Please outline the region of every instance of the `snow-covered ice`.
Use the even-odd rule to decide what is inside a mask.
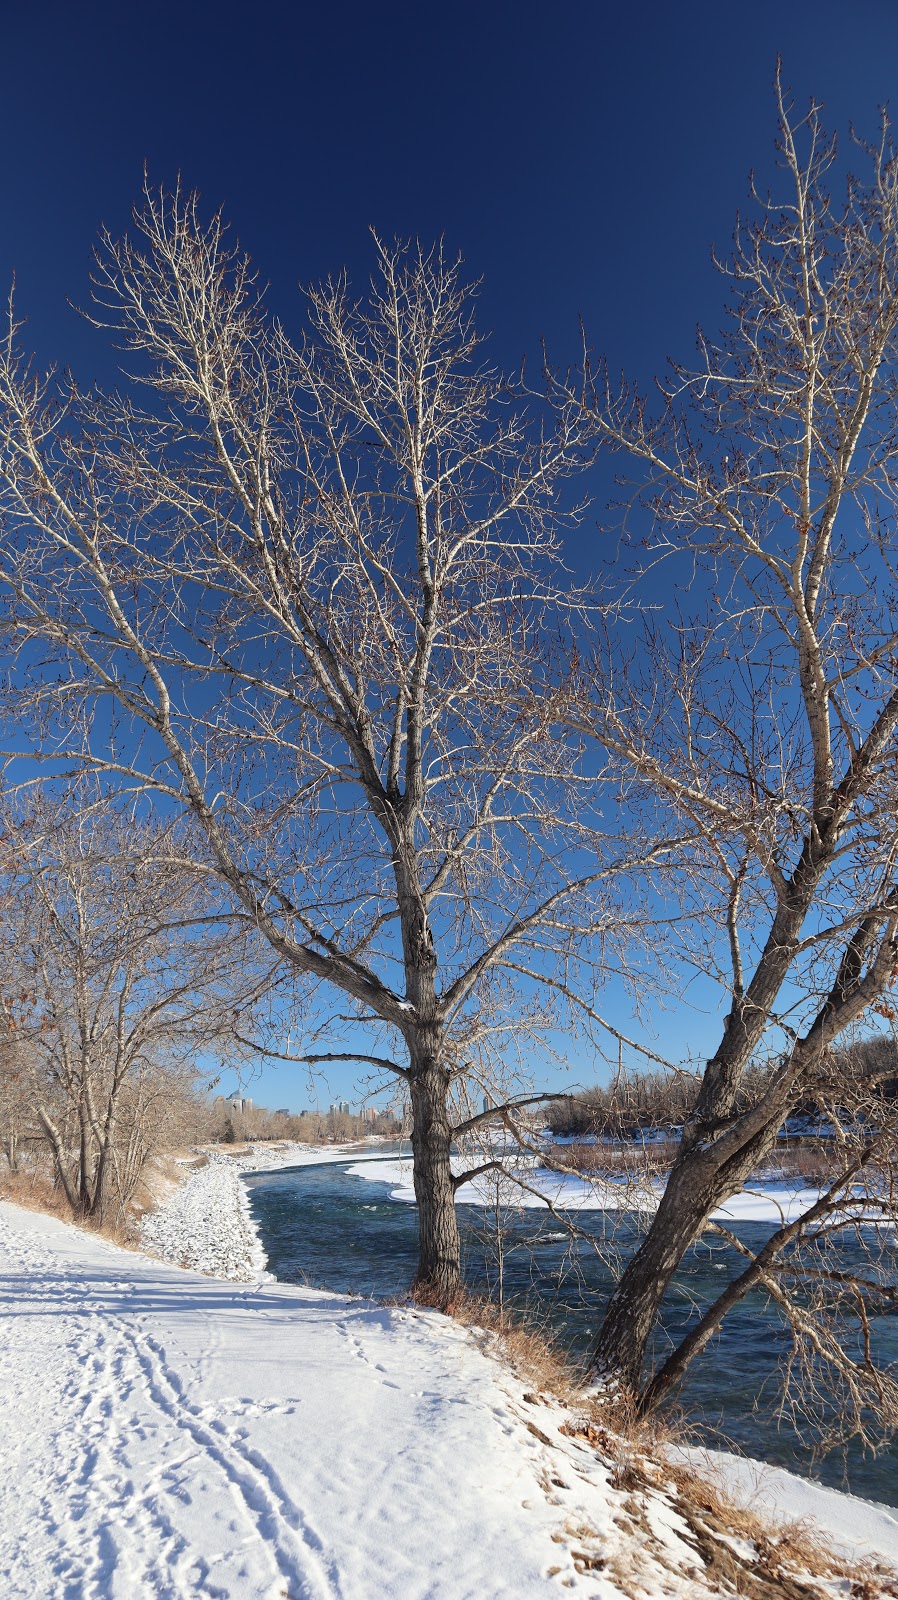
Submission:
[[[653,1209],[663,1190],[663,1183],[641,1182],[638,1186],[600,1176],[592,1180],[535,1167],[522,1173],[528,1186],[514,1195],[514,1203],[529,1208],[539,1208],[549,1202],[560,1210],[582,1210]],[[771,1182],[736,1195],[712,1213],[713,1219],[745,1222],[790,1221],[804,1213],[819,1198],[820,1190]],[[414,1204],[411,1161],[399,1157],[371,1164],[365,1160],[347,1167],[350,1174],[389,1185],[391,1199]],[[459,1203],[492,1203],[488,1180],[480,1178],[458,1188],[456,1197]]]

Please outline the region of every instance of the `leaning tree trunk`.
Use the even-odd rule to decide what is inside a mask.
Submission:
[[[645,1239],[626,1267],[608,1303],[594,1353],[594,1371],[608,1389],[638,1397],[640,1392],[646,1349],[671,1279],[688,1249],[698,1239],[712,1211],[739,1191],[775,1141],[791,1074],[784,1074],[779,1096],[773,1099],[763,1119],[751,1111],[733,1122],[730,1132],[735,1136],[736,1151],[721,1163],[715,1143],[701,1136],[708,1131],[703,1123],[688,1131]]]
[[[671,1278],[719,1197],[709,1192],[706,1174],[701,1172],[699,1160],[688,1158],[673,1170],[646,1237],[626,1267],[608,1303],[594,1353],[594,1369],[598,1378],[616,1393],[639,1394],[646,1349]]]
[[[410,1081],[414,1186],[418,1211],[419,1237],[419,1260],[413,1287],[416,1294],[428,1303],[446,1310],[457,1294],[461,1278],[460,1245],[450,1160],[451,1132],[448,1109],[450,1075],[432,1054],[426,1053],[412,1062]]]
[[[783,894],[749,987],[734,1000],[717,1053],[708,1063],[692,1118],[685,1125],[679,1152],[658,1208],[642,1244],[628,1264],[608,1304],[594,1354],[594,1372],[610,1390],[639,1395],[646,1349],[670,1281],[690,1245],[698,1238],[712,1210],[739,1190],[776,1137],[792,1086],[819,1046],[796,1045],[790,1062],[761,1103],[739,1115],[738,1095],[744,1071],[758,1045],[793,958],[795,946],[815,888],[834,848],[835,832],[828,839],[807,839],[787,893]],[[836,983],[842,980],[844,959]]]

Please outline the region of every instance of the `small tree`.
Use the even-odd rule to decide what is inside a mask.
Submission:
[[[17,1040],[18,1083],[27,1067],[27,1092],[33,1116],[49,1144],[58,1181],[75,1216],[103,1219],[112,1203],[121,1212],[134,1191],[149,1154],[158,1146],[189,1081],[198,1078],[194,1062],[228,1020],[236,972],[245,985],[247,968],[245,945],[238,965],[231,933],[215,914],[196,882],[185,876],[175,835],[146,827],[95,802],[84,813],[69,796],[53,808],[47,804],[7,832],[1,932],[7,958],[0,1003],[8,1037]]]
[[[597,738],[632,814],[669,812],[696,831],[681,864],[678,900],[695,914],[681,958],[721,983],[727,1011],[657,1213],[610,1300],[595,1352],[605,1379],[657,1402],[738,1298],[759,1281],[777,1298],[775,1259],[785,1247],[795,1270],[797,1230],[787,1229],[731,1283],[655,1379],[643,1372],[647,1344],[673,1274],[714,1210],[742,1187],[770,1149],[791,1110],[808,1099],[833,1100],[831,1047],[870,1010],[894,1017],[889,991],[898,970],[898,617],[895,600],[898,439],[898,164],[884,121],[881,142],[858,152],[870,168],[867,182],[851,178],[841,207],[830,192],[836,145],[822,133],[816,106],[796,126],[780,94],[780,154],[791,188],[784,202],[760,201],[757,221],[739,226],[733,259],[723,269],[733,293],[728,328],[716,342],[701,336],[698,371],[675,369],[652,405],[633,390],[596,380],[592,408],[605,442],[645,468],[653,530],[633,595],[644,603],[645,633],[635,652],[609,609],[607,643],[572,699],[572,722]],[[893,1217],[893,1126],[873,1092],[866,1106],[854,1102],[855,1136],[837,1183],[803,1225],[833,1227],[865,1212]],[[684,562],[684,584],[708,603],[699,616],[659,615],[658,562]],[[860,1321],[891,1302],[880,1269],[855,1276],[849,1296]],[[876,1401],[878,1379],[869,1347],[851,1381],[866,1372],[865,1398]],[[839,1365],[839,1341],[820,1335],[816,1357]],[[810,1324],[793,1294],[789,1316],[808,1340]],[[857,1200],[863,1173],[877,1173],[877,1190]]]
[[[28,1052],[26,1043],[8,1025],[5,1017],[0,1016],[0,1146],[5,1154],[10,1172],[18,1172],[23,1140],[34,1134],[35,1124],[32,1095],[30,1091],[31,1077],[28,1067]]]
[[[328,1047],[300,1059],[355,1059],[401,1077],[409,1092],[420,1237],[418,1288],[440,1304],[452,1297],[459,1277],[451,1108],[472,1068],[486,1082],[506,1043],[558,1021],[532,994],[559,966],[589,994],[614,924],[598,894],[612,863],[590,866],[577,851],[591,818],[590,784],[576,775],[576,748],[556,735],[547,708],[558,680],[562,635],[575,598],[558,566],[559,486],[589,461],[592,417],[547,376],[539,395],[482,363],[468,287],[441,251],[377,247],[377,273],[366,303],[353,303],[342,279],[310,292],[308,334],[296,343],[266,313],[247,258],[229,244],[220,217],[203,226],[194,197],[146,192],[133,240],[104,239],[96,271],[96,313],[133,357],[144,394],[104,398],[32,376],[18,352],[14,325],[0,362],[0,482],[5,531],[2,578],[31,693],[17,686],[16,715],[39,708],[77,759],[190,814],[196,862],[216,872],[237,911],[340,1017],[369,1029],[369,1049]],[[65,667],[49,674],[32,649],[38,637]]]

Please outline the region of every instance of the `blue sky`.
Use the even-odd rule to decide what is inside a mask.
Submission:
[[[720,313],[721,285],[709,262],[712,242],[724,249],[753,166],[764,184],[772,171],[772,77],[778,51],[799,104],[816,94],[831,125],[873,130],[876,108],[898,90],[898,7],[884,0],[712,3],[613,5],[603,3],[406,5],[212,4],[10,6],[5,13],[0,226],[0,281],[17,277],[19,306],[40,359],[71,364],[82,379],[112,377],[116,357],[67,304],[86,301],[90,247],[100,224],[123,228],[146,161],[152,179],[170,182],[179,170],[212,209],[222,203],[271,288],[272,302],[289,325],[298,283],[344,267],[358,280],[371,270],[367,229],[446,240],[484,280],[479,321],[494,331],[494,355],[507,365],[536,354],[542,337],[558,361],[574,355],[580,315],[595,346],[644,380],[671,354],[688,360],[698,320],[713,326]],[[249,1091],[272,1106],[307,1103],[302,1068],[267,1069]],[[573,565],[587,572],[599,557],[601,508],[610,486],[599,473],[593,484],[598,506],[569,549]],[[711,1035],[712,1016],[671,1016],[657,1031],[663,1052],[675,1054]],[[625,1024],[627,1002],[611,991],[607,1013]],[[339,1094],[351,1092],[352,1071],[332,1080]],[[590,1080],[595,1070],[584,1062],[573,1075]]]

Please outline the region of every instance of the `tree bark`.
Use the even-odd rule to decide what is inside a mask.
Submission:
[[[450,1306],[458,1291],[461,1275],[460,1246],[450,1161],[451,1129],[448,1112],[449,1074],[432,1055],[425,1056],[411,1068],[412,1140],[414,1163],[414,1184],[419,1220],[419,1259],[413,1289],[419,1298],[444,1310]]]
[[[598,1377],[614,1391],[636,1395],[640,1388],[646,1347],[673,1274],[716,1201],[700,1178],[695,1157],[673,1170],[655,1216],[644,1240],[626,1267],[608,1303],[594,1353],[594,1369]]]
[[[807,911],[838,836],[831,809],[806,840],[790,881],[780,899],[765,945],[746,992],[735,995],[717,1052],[707,1065],[694,1113],[684,1128],[680,1149],[656,1213],[643,1242],[627,1266],[608,1303],[594,1353],[594,1371],[610,1389],[639,1394],[646,1347],[673,1274],[714,1208],[739,1190],[774,1139],[803,1058],[799,1048],[762,1106],[738,1116],[736,1107],[744,1070],[763,1036],[773,1006],[788,973]]]
[[[719,1144],[706,1121],[685,1129],[682,1145],[647,1235],[625,1269],[609,1301],[594,1353],[594,1371],[611,1390],[639,1395],[646,1347],[673,1275],[689,1247],[696,1241],[714,1208],[739,1191],[775,1141],[798,1065],[795,1061],[783,1074],[762,1115],[756,1107],[729,1122]]]

